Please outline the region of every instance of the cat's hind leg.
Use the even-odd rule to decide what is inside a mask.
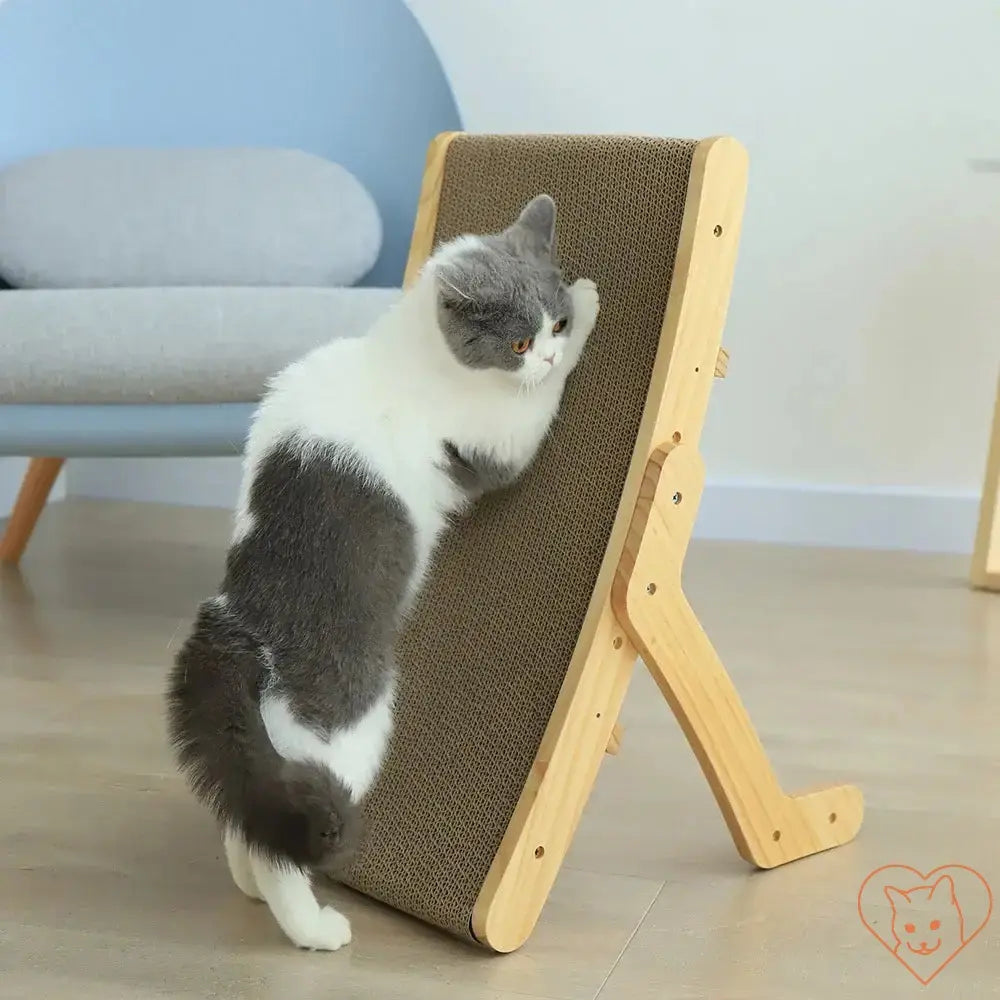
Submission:
[[[227,829],[223,834],[223,841],[225,854],[229,870],[235,885],[248,897],[258,900],[263,900],[254,875],[248,850],[244,840],[239,835]]]
[[[249,857],[256,884],[277,922],[288,938],[300,948],[316,950],[337,950],[351,941],[351,930],[348,919],[331,906],[320,906],[313,893],[308,873],[296,868],[277,865],[251,852]]]

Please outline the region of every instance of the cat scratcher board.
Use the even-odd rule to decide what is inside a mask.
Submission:
[[[444,540],[421,598],[397,648],[401,674],[396,729],[383,772],[366,803],[367,833],[345,883],[391,906],[497,952],[513,951],[528,938],[554,882],[606,751],[617,746],[617,716],[638,654],[651,670],[699,758],[741,856],[765,869],[844,843],[854,837],[862,818],[862,795],[847,785],[789,797],[781,790],[738,696],[681,590],[681,570],[704,479],[698,445],[713,377],[726,366],[720,342],[736,254],[746,185],[746,151],[729,137],[697,141],[617,136],[498,136],[451,133],[436,138],[429,152],[406,277],[410,283],[435,244],[463,232],[492,232],[508,225],[532,196],[547,191],[557,200],[557,247],[567,278],[592,277],[602,294],[600,319],[566,391],[560,416],[533,466],[513,490],[484,499]]]

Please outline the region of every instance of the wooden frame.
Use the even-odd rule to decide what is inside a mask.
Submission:
[[[517,949],[531,933],[567,851],[605,753],[618,751],[621,737],[617,719],[637,657],[642,656],[679,721],[707,777],[740,855],[756,866],[768,869],[844,843],[856,836],[863,816],[862,796],[856,788],[840,785],[791,797],[782,791],[740,699],[682,591],[681,570],[698,507],[703,478],[698,446],[714,376],[725,376],[729,356],[720,345],[738,246],[746,186],[747,156],[738,141],[724,137],[705,140],[696,146],[669,299],[644,414],[616,520],[576,649],[528,778],[472,914],[472,932],[482,944],[501,953]],[[440,135],[429,149],[405,283],[412,283],[432,249],[449,145],[460,132]]]
[[[978,525],[971,566],[971,584],[977,588],[1000,591],[1000,379],[998,379],[997,393],[980,507]]]

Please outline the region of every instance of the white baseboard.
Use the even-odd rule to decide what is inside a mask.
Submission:
[[[70,495],[96,498],[117,499],[195,506],[233,508],[237,500],[241,473],[241,459],[237,457],[181,458],[77,459],[68,463]]]
[[[707,484],[694,534],[701,538],[762,541],[786,544],[940,552],[971,553],[980,498],[974,493],[938,493],[913,489],[886,489],[715,481]],[[235,504],[240,480],[239,458],[203,458],[199,459],[82,459],[69,463],[69,488],[71,495],[229,508]]]
[[[8,517],[13,507],[23,476],[28,464],[28,459],[17,457],[0,457],[0,519]],[[50,496],[50,501],[62,500],[66,495],[66,474],[64,470],[54,484]]]
[[[794,484],[782,485],[710,482],[706,486],[695,530],[695,537],[737,540],[747,540],[811,546],[901,550],[969,554],[972,550],[978,515],[979,497],[973,493],[948,493],[917,489],[864,488]]]

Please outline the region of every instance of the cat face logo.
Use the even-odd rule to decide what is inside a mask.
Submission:
[[[941,875],[932,886],[922,885],[903,890],[894,886],[884,886],[884,892],[892,907],[892,933],[896,943],[894,951],[898,958],[901,948],[912,954],[926,957],[939,951],[944,943],[946,952],[957,950],[952,945],[964,943],[963,915],[955,893],[954,881],[950,875]]]
[[[956,865],[943,866],[925,874],[905,865],[886,865],[870,873],[862,884],[858,898],[859,915],[867,928],[920,982],[927,984],[965,947],[979,934],[991,916],[993,905],[992,891],[981,874],[966,866]]]

